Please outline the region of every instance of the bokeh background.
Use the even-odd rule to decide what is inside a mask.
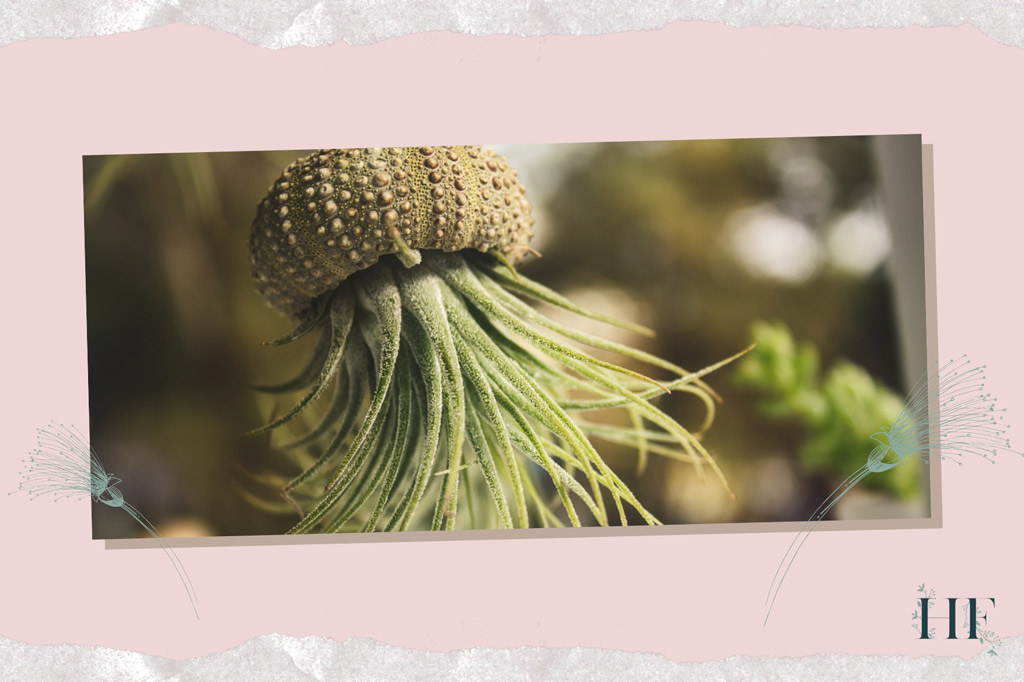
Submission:
[[[758,341],[752,354],[706,378],[723,400],[703,441],[724,470],[738,499],[731,500],[712,475],[704,481],[690,465],[653,455],[640,473],[635,453],[601,441],[596,447],[651,511],[665,523],[729,523],[806,520],[842,479],[862,465],[871,447],[870,434],[887,425],[925,355],[923,330],[907,333],[923,320],[923,238],[919,215],[908,221],[882,201],[900,191],[921,192],[919,139],[915,172],[879,181],[886,139],[866,137],[495,146],[521,174],[537,217],[535,247],[544,257],[526,259],[520,271],[584,305],[655,329],[653,340],[575,318],[572,324],[653,352],[692,370],[712,364]],[[106,469],[121,479],[120,490],[167,536],[278,534],[293,526],[296,515],[267,512],[253,503],[269,471],[292,473],[266,436],[242,435],[291,402],[255,393],[248,385],[285,379],[298,372],[311,349],[311,339],[280,349],[261,345],[291,326],[264,304],[251,287],[246,239],[256,206],[284,167],[307,150],[261,152],[87,157],[83,158],[91,441]],[[870,478],[836,507],[830,518],[915,518],[929,515],[928,475],[921,468],[905,467]],[[136,537],[140,528],[127,516],[94,504],[94,537]],[[681,393],[660,398],[658,406],[694,428],[704,416],[700,402]]]

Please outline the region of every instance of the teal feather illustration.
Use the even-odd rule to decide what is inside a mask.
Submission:
[[[116,486],[121,480],[105,471],[94,450],[75,427],[51,422],[47,428],[37,429],[37,448],[31,452],[22,472],[22,480],[15,492],[26,491],[33,500],[43,495],[52,494],[56,500],[89,496],[96,502],[122,509],[139,523],[155,540],[170,560],[188,595],[191,604],[198,620],[197,598],[191,582],[182,564],[165,540],[139,510],[127,502]]]
[[[913,461],[929,464],[937,457],[941,460],[951,460],[961,467],[966,456],[975,456],[993,463],[1001,449],[1012,453],[1005,416],[1006,408],[996,409],[997,399],[984,391],[985,365],[973,365],[965,355],[947,363],[922,377],[911,390],[900,412],[891,425],[882,428],[871,437],[877,444],[867,457],[866,463],[842,482],[817,509],[792,541],[775,574],[766,599],[768,606],[764,624],[766,624],[783,582],[799,551],[817,525],[839,501],[842,497],[869,475],[885,472]]]

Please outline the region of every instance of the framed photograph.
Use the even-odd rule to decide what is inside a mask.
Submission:
[[[63,41],[14,35],[0,51],[0,79],[8,93],[0,168],[11,242],[1,290],[9,312],[4,345],[4,561],[0,679],[25,679],[85,668],[97,679],[228,677],[256,665],[264,679],[456,679],[651,679],[763,676],[798,679],[1017,679],[1024,671],[1024,625],[1014,520],[1020,517],[1024,456],[1013,427],[1024,418],[1014,307],[1021,114],[1022,48],[971,27],[825,30],[677,22],[654,30],[588,35],[487,36],[434,32],[310,47],[272,44],[183,23]]]
[[[552,529],[607,527],[684,531],[695,526],[805,520],[875,445],[871,437],[896,418],[912,377],[926,370],[924,243],[920,136],[841,137],[392,148],[304,151],[90,156],[83,161],[89,349],[91,442],[130,499],[147,500],[147,517],[164,536],[272,535],[286,531],[313,532]],[[931,519],[930,471],[916,459],[843,498],[823,519]],[[149,533],[115,508],[96,508],[94,538]],[[904,217],[883,199],[908,198],[917,211]],[[289,376],[253,389],[255,378]],[[373,291],[391,291],[395,306]]]

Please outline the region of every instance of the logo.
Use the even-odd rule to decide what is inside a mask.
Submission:
[[[996,600],[991,597],[953,597],[937,598],[935,590],[928,590],[923,582],[916,590],[922,594],[917,600],[917,609],[912,613],[913,627],[922,640],[943,638],[934,621],[946,621],[949,629],[945,631],[945,639],[962,639],[975,640],[989,647],[988,651],[989,655],[997,655],[996,648],[1002,640],[989,627],[988,621],[990,612],[995,608]]]

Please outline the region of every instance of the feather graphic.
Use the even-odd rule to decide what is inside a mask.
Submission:
[[[912,388],[900,412],[891,426],[882,428],[871,437],[878,445],[869,453],[866,463],[841,483],[817,509],[790,544],[773,578],[766,600],[768,607],[764,622],[766,624],[783,582],[799,551],[817,525],[843,496],[869,475],[887,471],[913,460],[928,464],[937,456],[941,460],[953,460],[961,467],[964,456],[976,456],[993,463],[1000,449],[1012,452],[1007,432],[1010,427],[1004,423],[1006,409],[996,409],[997,399],[984,391],[985,366],[973,365],[964,355],[925,375]]]
[[[170,560],[188,595],[191,604],[198,620],[197,600],[194,588],[182,564],[168,544],[140,511],[126,501],[116,486],[121,480],[105,471],[94,450],[76,428],[51,421],[47,428],[37,429],[37,448],[31,452],[22,472],[22,480],[15,492],[26,491],[32,499],[51,493],[56,500],[89,496],[96,502],[122,509],[133,518],[153,537]]]

